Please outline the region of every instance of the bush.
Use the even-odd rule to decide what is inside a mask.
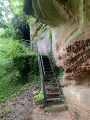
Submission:
[[[38,90],[33,92],[34,96],[34,100],[35,99],[37,104],[40,105],[45,106],[44,105],[44,99],[43,92]],[[40,106],[40,107],[41,107],[42,106]]]
[[[12,61],[13,61],[13,68],[17,71],[19,71],[19,73],[21,76],[20,80],[16,81],[21,83],[24,84],[29,81],[28,78],[28,74],[38,75],[38,70],[39,72],[38,67],[38,63],[37,56],[35,55],[28,55],[24,56],[18,56],[14,57]]]
[[[24,84],[28,82],[30,82],[36,79],[38,80],[39,73],[38,66],[38,62],[37,55],[35,53],[31,52],[17,41],[12,39],[0,39],[0,100],[2,100],[8,96],[10,94],[16,89],[23,84]]]

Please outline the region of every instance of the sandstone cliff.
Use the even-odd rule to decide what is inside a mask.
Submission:
[[[58,66],[64,68],[65,72],[64,74],[62,83],[65,84],[72,84],[72,82],[73,80],[75,84],[90,84],[90,0],[47,0],[32,0],[30,5],[30,0],[28,6],[32,6],[33,7],[28,7],[28,14],[32,15],[41,21],[41,22],[51,26],[52,36],[52,49],[54,57]],[[26,11],[24,7],[24,9],[27,14],[27,9]],[[28,1],[29,0],[26,0],[26,4]]]

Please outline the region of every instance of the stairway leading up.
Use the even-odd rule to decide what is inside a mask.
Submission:
[[[57,110],[62,111],[67,109],[67,107],[63,99],[62,91],[61,90],[61,86],[59,84],[58,80],[56,79],[52,64],[50,57],[43,55],[39,53],[38,56],[38,62],[40,71],[42,84],[42,88],[44,96],[45,108],[47,111],[51,111],[55,110],[55,111]]]

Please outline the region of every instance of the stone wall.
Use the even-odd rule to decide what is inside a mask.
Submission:
[[[50,52],[50,48],[49,33],[49,27],[44,24],[43,25],[40,21],[39,23],[39,20],[36,19],[32,17],[29,19],[30,23],[29,21],[30,27],[31,32],[30,30],[31,44],[31,49],[36,52],[37,52],[37,45],[39,49],[42,54],[48,54]]]
[[[67,103],[69,111],[71,112],[75,119],[76,120],[90,120],[90,94],[89,96],[90,91],[90,87],[84,86],[85,85],[71,86],[70,84],[70,86],[63,88],[63,91],[66,103]]]

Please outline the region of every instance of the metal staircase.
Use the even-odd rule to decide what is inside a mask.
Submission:
[[[38,61],[41,77],[41,83],[44,96],[45,107],[47,111],[59,110],[63,111],[61,110],[66,110],[67,108],[65,103],[64,102],[62,94],[61,87],[59,84],[58,80],[56,79],[55,75],[51,61],[50,57],[46,56],[41,54],[39,50],[38,55]]]

